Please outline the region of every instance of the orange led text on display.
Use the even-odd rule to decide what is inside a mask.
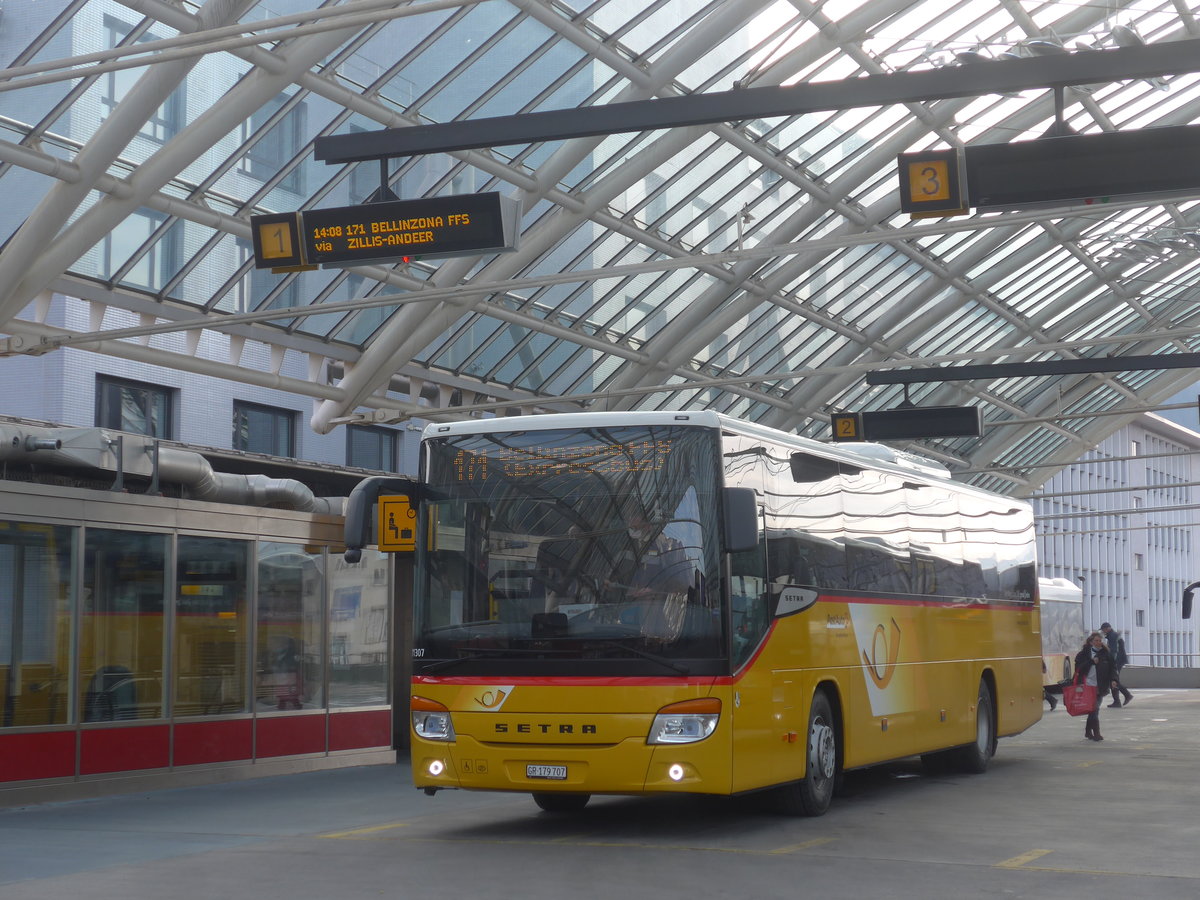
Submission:
[[[453,458],[454,480],[461,482],[484,480],[493,474],[512,479],[573,474],[616,474],[660,471],[665,465],[672,448],[670,440],[648,440],[633,443],[611,444],[577,447],[532,447],[487,451],[459,450]]]

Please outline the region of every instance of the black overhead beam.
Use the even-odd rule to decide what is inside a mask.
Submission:
[[[1176,369],[1181,368],[1200,368],[1200,353],[1172,353],[1163,355],[1102,357],[1050,361],[952,366],[869,372],[865,377],[866,385],[906,384],[974,380],[986,381],[1014,377]]]
[[[867,76],[836,81],[744,89],[389,129],[374,132],[318,137],[314,146],[316,160],[333,164],[660,129],[953,98],[1091,83],[1107,83],[1200,71],[1200,38],[1133,47],[1072,52],[1054,56],[983,61],[929,70]]]

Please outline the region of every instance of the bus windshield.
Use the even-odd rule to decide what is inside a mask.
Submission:
[[[725,614],[721,600],[716,503],[719,488],[716,437],[711,431],[669,425],[468,434],[426,440],[425,467],[431,498],[424,508],[415,601],[414,672],[455,674],[716,674],[726,668]]]

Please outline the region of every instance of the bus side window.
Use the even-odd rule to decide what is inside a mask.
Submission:
[[[765,538],[756,548],[731,555],[732,656],[735,669],[746,662],[752,655],[766,633],[771,621],[765,575]]]

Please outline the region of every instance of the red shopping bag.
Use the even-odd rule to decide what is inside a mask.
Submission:
[[[1097,695],[1095,686],[1077,682],[1063,687],[1062,697],[1065,707],[1070,716],[1084,716],[1093,712],[1096,706]]]

